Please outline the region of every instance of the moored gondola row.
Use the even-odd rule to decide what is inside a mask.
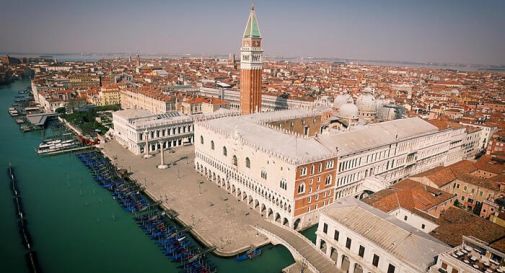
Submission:
[[[203,250],[192,240],[187,232],[188,228],[181,228],[174,223],[159,206],[159,204],[151,200],[142,193],[143,187],[130,179],[121,177],[108,159],[99,152],[95,151],[76,154],[77,156],[90,170],[94,178],[97,183],[111,192],[113,196],[126,211],[134,214],[134,218],[138,225],[144,232],[148,236],[157,244],[165,256],[173,262],[179,263],[180,272],[191,273],[204,273],[217,272],[216,267],[209,262],[206,255],[210,250]]]

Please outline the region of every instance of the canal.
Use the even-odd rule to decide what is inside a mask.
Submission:
[[[0,272],[28,272],[24,259],[25,252],[18,234],[14,209],[6,172],[9,161],[15,167],[29,228],[33,238],[34,248],[38,254],[39,262],[44,272],[58,273],[63,272],[85,273],[92,272],[119,272],[124,273],[135,272],[180,272],[176,264],[170,262],[150,239],[137,227],[130,214],[126,213],[112,198],[109,192],[97,185],[84,165],[72,154],[49,157],[40,157],[35,153],[35,149],[43,136],[41,131],[22,133],[7,112],[8,107],[12,104],[18,91],[30,86],[29,80],[22,80],[0,88],[0,165],[3,173],[0,179]],[[231,258],[227,259],[214,256],[209,257],[217,266],[219,272],[275,273],[294,262],[288,250],[281,246],[266,246],[262,255],[250,261],[238,262]],[[313,237],[313,228],[303,233],[308,237]]]

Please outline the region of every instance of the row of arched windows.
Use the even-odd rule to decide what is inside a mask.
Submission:
[[[245,160],[245,165],[247,168],[251,168],[251,161],[249,157],[246,157]],[[236,155],[233,155],[232,159],[232,163],[234,166],[238,166],[238,159]],[[266,180],[267,178],[267,174],[266,170],[262,170],[261,173],[261,177]],[[227,150],[226,146],[223,146],[222,151],[223,156],[227,157]],[[211,150],[215,150],[215,144],[213,140],[210,141]],[[200,136],[200,142],[202,145],[206,142],[204,142],[204,137],[202,136]]]
[[[224,165],[209,158],[203,154],[196,152],[196,156],[201,159],[208,164],[212,166],[222,172],[228,177],[228,176],[233,178],[241,184],[250,189],[264,198],[282,208],[286,211],[291,212],[291,207],[284,198],[280,196],[276,196],[277,194],[267,189],[257,185],[255,183],[230,169],[227,169]],[[287,189],[287,183],[284,177],[281,181],[281,188]],[[197,162],[197,169],[201,168]],[[236,158],[235,154],[233,158]]]

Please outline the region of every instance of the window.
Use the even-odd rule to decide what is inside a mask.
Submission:
[[[333,168],[334,164],[334,160],[330,160],[326,162],[326,169],[330,169]]]
[[[395,271],[395,266],[391,264],[389,264],[387,273],[394,273]]]
[[[314,174],[315,172],[315,166],[316,165],[312,164],[311,169],[311,174]]]
[[[323,165],[321,162],[319,165],[319,172],[322,172],[323,170]]]
[[[211,141],[211,149],[214,150],[215,148],[215,146],[214,141]]]
[[[236,155],[233,155],[233,162],[232,162],[234,166],[238,166],[238,161]]]
[[[425,224],[422,224],[421,227],[423,229],[425,229]]]
[[[223,155],[226,156],[227,156],[227,149],[224,145],[223,147]]]
[[[204,140],[203,136],[200,136],[200,140],[201,144],[204,144]]]
[[[346,241],[346,248],[350,249],[351,248],[352,240],[349,238],[347,238]]]
[[[300,185],[299,183],[298,190],[298,194],[301,194],[305,192],[305,183],[301,183]]]
[[[310,203],[311,203],[312,199],[312,196],[310,196],[307,198],[307,202]]]
[[[409,216],[404,216],[404,220],[407,221],[408,217]]]
[[[324,223],[323,226],[323,233],[327,234],[328,228],[328,227],[327,223]]]
[[[307,175],[307,167],[302,167],[301,170],[301,176],[303,176]]]
[[[379,256],[375,254],[374,254],[373,258],[372,263],[373,266],[378,267],[379,261]]]
[[[280,183],[280,187],[285,190],[287,190],[287,183],[285,179],[283,179],[285,178],[281,179]]]
[[[360,257],[364,257],[365,248],[361,245],[360,245],[358,254]]]
[[[249,168],[250,168],[250,160],[247,156],[245,162],[246,163],[246,167]]]
[[[334,240],[337,241],[339,240],[339,232],[340,231],[336,230],[334,232]]]
[[[326,182],[325,183],[326,185],[330,185],[332,181],[332,176],[330,175],[329,174],[326,178]]]
[[[261,178],[265,179],[266,181],[267,177],[267,173],[266,170],[262,170],[261,173]]]

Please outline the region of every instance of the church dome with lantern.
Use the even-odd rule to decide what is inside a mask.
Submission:
[[[346,119],[351,120],[357,119],[359,115],[358,107],[354,104],[352,98],[350,98],[343,104],[339,107],[338,114],[339,117],[342,118]]]
[[[362,92],[362,93],[358,98],[356,102],[357,107],[359,111],[359,114],[360,118],[365,120],[372,121],[376,118],[375,117],[377,110],[377,103],[375,98],[373,94],[373,90],[369,87],[366,87]]]
[[[363,112],[375,112],[376,108],[376,100],[373,94],[371,93],[373,92],[371,88],[368,87],[364,89],[362,93],[358,98],[356,102],[358,109]]]

